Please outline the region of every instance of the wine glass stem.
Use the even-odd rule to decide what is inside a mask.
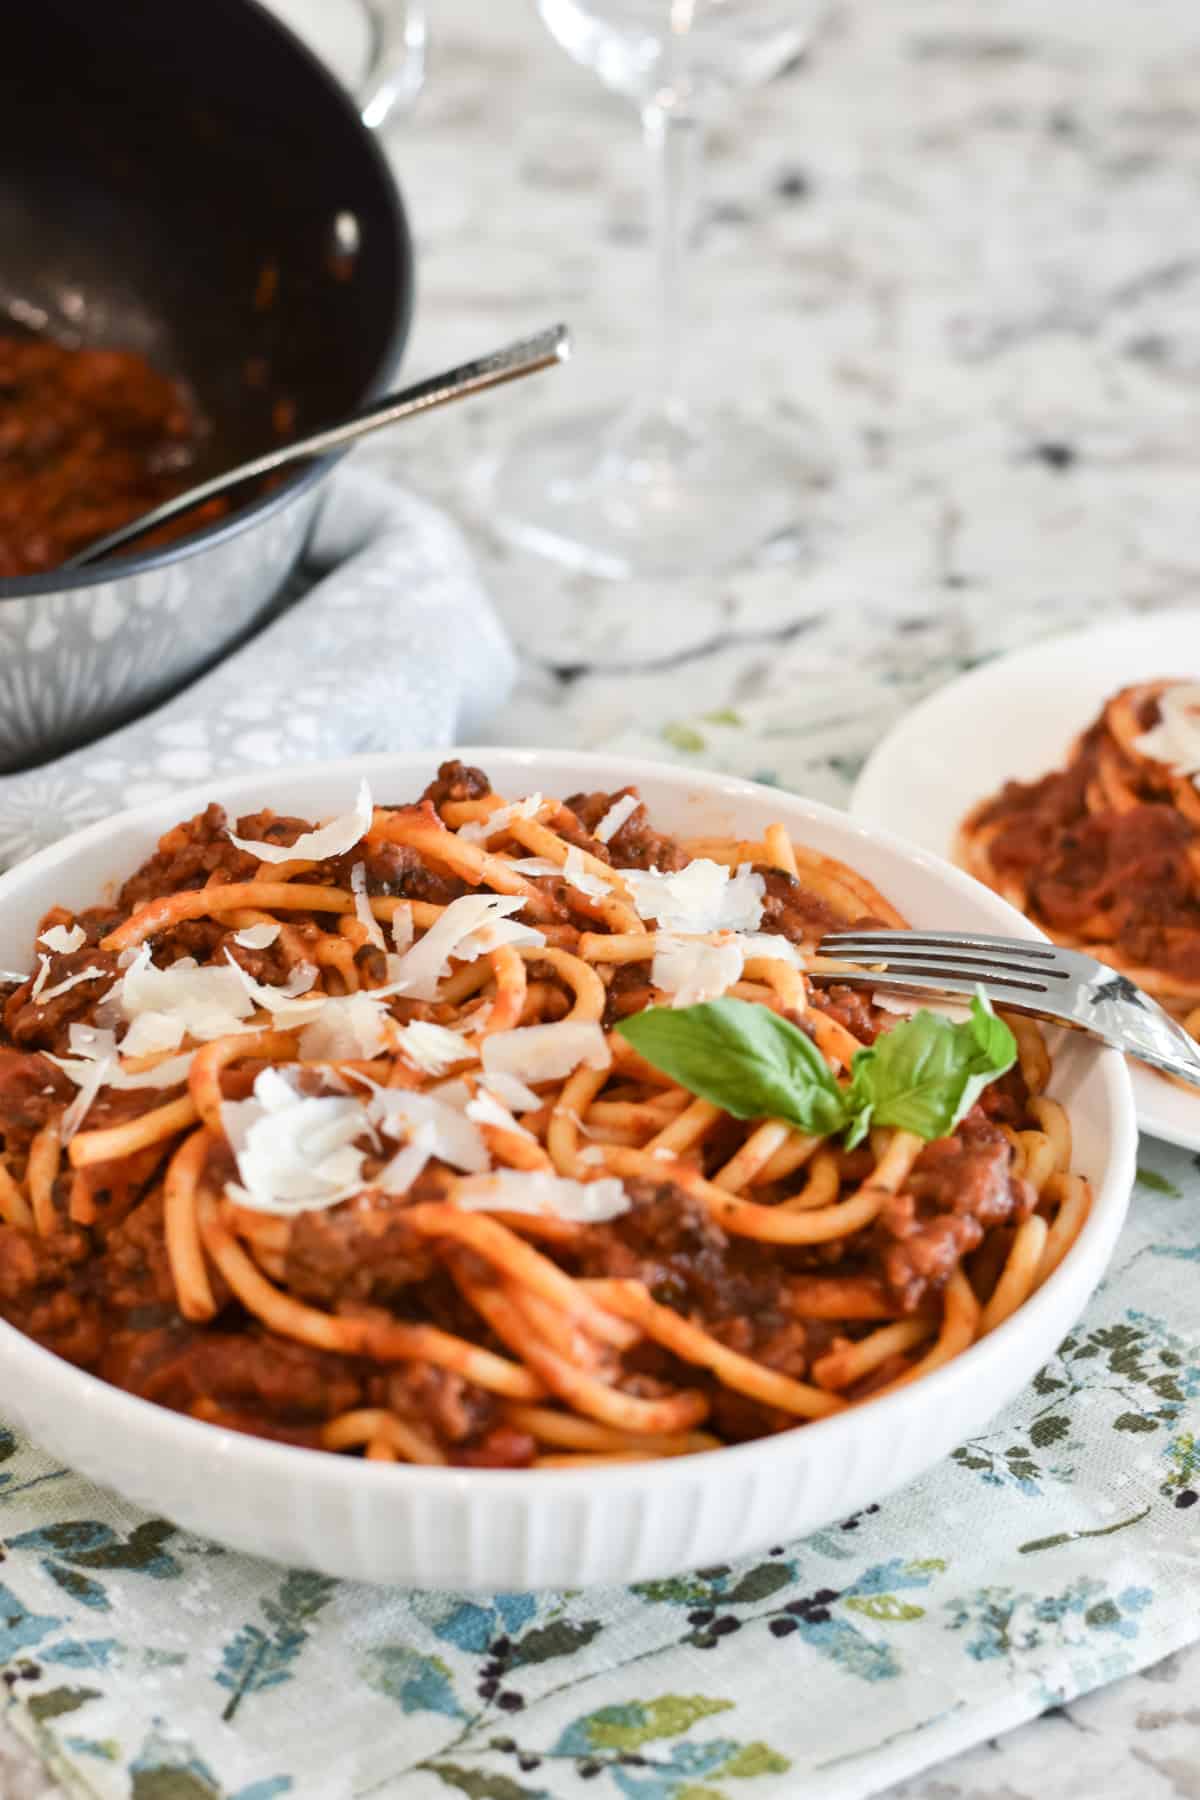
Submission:
[[[684,265],[693,218],[698,174],[703,148],[703,129],[699,119],[675,105],[654,99],[642,108],[643,132],[652,167],[652,225],[656,264],[655,327],[657,339],[654,365],[648,380],[645,401],[648,408],[673,419],[683,416],[683,365],[685,328]]]

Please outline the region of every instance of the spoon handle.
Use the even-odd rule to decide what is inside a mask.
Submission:
[[[84,567],[212,498],[219,497],[249,479],[265,476],[293,463],[335,450],[382,427],[545,369],[568,359],[570,346],[568,329],[561,323],[374,402],[340,422],[314,432],[195,485],[179,495],[100,538],[58,566],[67,570]]]

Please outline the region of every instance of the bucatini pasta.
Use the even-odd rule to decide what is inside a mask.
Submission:
[[[947,1130],[835,1121],[859,1055],[898,1020],[837,983],[814,949],[824,930],[856,922],[904,923],[862,876],[772,827],[759,839],[676,840],[656,831],[636,793],[498,796],[482,772],[449,762],[415,804],[356,806],[323,826],[266,812],[229,824],[217,806],[171,830],[111,904],[44,917],[29,978],[9,983],[0,1053],[0,1313],[25,1333],[110,1382],[211,1423],[375,1461],[536,1468],[691,1454],[820,1419],[922,1376],[1004,1322],[1066,1255],[1088,1212],[1088,1184],[1070,1171],[1070,1128],[1045,1088],[1051,1066],[1039,1033],[1022,1022],[1011,1061]],[[685,1023],[714,1009],[800,1040],[828,1110],[810,1130],[785,1095],[773,1110],[713,1095],[724,1073],[677,1079],[632,1023],[669,1012]]]

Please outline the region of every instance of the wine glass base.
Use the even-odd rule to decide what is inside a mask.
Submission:
[[[816,447],[734,414],[708,417],[701,424],[681,415],[597,413],[550,423],[526,434],[489,471],[485,487],[491,525],[508,541],[587,573],[616,580],[642,577],[673,578],[716,573],[757,561],[784,561],[804,553],[816,491],[829,484],[829,466]]]

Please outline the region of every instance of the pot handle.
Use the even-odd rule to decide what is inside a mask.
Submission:
[[[374,44],[370,67],[359,85],[358,97],[363,123],[376,131],[394,114],[407,112],[415,102],[425,79],[427,32],[425,0],[362,0],[371,24]]]

